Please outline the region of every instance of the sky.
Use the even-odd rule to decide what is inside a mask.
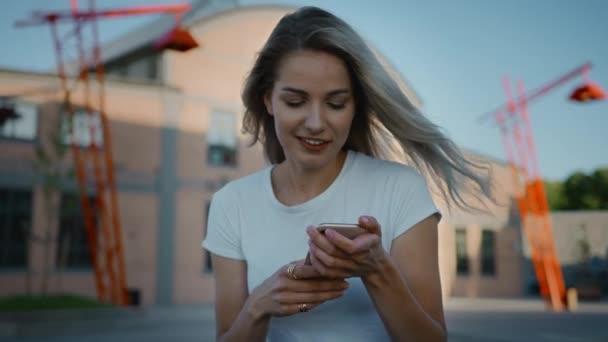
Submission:
[[[451,138],[462,147],[499,160],[507,159],[498,128],[491,123],[479,124],[478,117],[506,102],[502,79],[507,73],[512,80],[521,80],[528,91],[553,81],[586,62],[593,62],[589,77],[608,91],[608,1],[598,0],[571,1],[567,0],[481,0],[441,1],[437,0],[397,1],[381,0],[367,1],[329,0],[312,1],[280,0],[274,1],[240,0],[239,5],[276,4],[299,6],[310,5],[322,7],[347,21],[376,49],[390,61],[415,90],[424,103],[423,111]],[[552,91],[529,106],[532,127],[541,175],[545,179],[562,180],[575,171],[590,172],[599,167],[608,167],[608,101],[580,104],[570,102],[567,98],[571,91],[584,82],[580,76]],[[48,26],[15,28],[13,22],[29,17],[32,10],[69,9],[69,0],[3,0],[3,9],[0,13],[0,39],[3,47],[0,56],[0,68],[40,71],[53,69],[55,63]],[[101,40],[108,41],[144,24],[154,16],[106,20],[100,26]],[[111,8],[140,5],[184,2],[173,0],[97,0],[98,8]]]

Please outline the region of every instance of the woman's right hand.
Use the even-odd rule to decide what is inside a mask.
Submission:
[[[291,263],[283,266],[256,288],[254,290],[248,300],[250,308],[256,317],[286,316],[310,310],[329,300],[340,298],[348,287],[348,283],[343,279],[331,279],[321,278],[320,274],[312,266],[304,264],[304,260],[298,260],[292,272],[297,279],[292,278],[288,272],[288,269]]]

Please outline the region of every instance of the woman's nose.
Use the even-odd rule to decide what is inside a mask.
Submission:
[[[305,122],[305,128],[309,130],[312,133],[317,133],[322,132],[324,127],[323,113],[323,109],[318,105],[313,105],[307,115]]]

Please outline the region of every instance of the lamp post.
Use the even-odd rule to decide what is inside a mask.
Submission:
[[[531,258],[542,297],[548,300],[553,311],[562,311],[567,304],[567,293],[561,267],[555,246],[548,202],[538,164],[538,160],[527,106],[533,101],[545,95],[574,78],[581,75],[585,82],[573,91],[569,98],[573,101],[582,102],[602,100],[606,98],[604,90],[596,83],[590,82],[588,74],[592,63],[586,63],[555,80],[526,94],[522,82],[517,82],[517,96],[512,96],[510,79],[506,75],[503,83],[507,102],[496,109],[480,116],[478,120],[481,124],[493,118],[500,129],[503,143],[512,174],[514,183],[518,190],[516,197],[524,234],[530,245]]]
[[[17,27],[45,24],[50,24],[57,65],[57,72],[64,95],[67,113],[70,120],[74,118],[76,107],[72,102],[71,93],[73,89],[69,83],[73,81],[82,81],[82,106],[89,118],[89,129],[91,138],[99,135],[95,130],[100,130],[103,137],[103,146],[99,146],[94,138],[84,149],[73,139],[71,145],[80,193],[81,206],[83,211],[88,243],[92,262],[98,299],[121,305],[129,304],[121,223],[118,203],[109,120],[105,111],[105,75],[97,23],[98,19],[150,14],[166,14],[173,15],[175,19],[173,28],[163,36],[152,43],[152,47],[157,50],[171,49],[184,52],[199,45],[185,28],[181,28],[182,16],[192,7],[188,4],[180,4],[144,6],[104,10],[96,10],[95,0],[89,0],[87,9],[79,8],[78,0],[70,0],[71,7],[69,11],[47,12],[35,11],[30,19],[16,22]],[[77,48],[77,61],[65,62],[68,39],[75,39]],[[92,43],[90,56],[87,54],[83,34],[86,24],[90,24]],[[73,26],[64,36],[60,37],[57,26],[63,23],[69,23]],[[89,200],[88,191],[89,184],[94,184],[97,197],[95,201]],[[0,114],[0,120],[13,118],[14,114],[4,109]],[[78,66],[76,75],[67,75],[74,65]],[[93,94],[92,82],[96,84],[97,94]],[[101,234],[97,234],[96,229],[99,224]],[[87,171],[92,164],[93,173]],[[100,127],[96,127],[95,122],[101,122]],[[97,105],[94,110],[94,99]],[[89,75],[93,71],[95,76]]]

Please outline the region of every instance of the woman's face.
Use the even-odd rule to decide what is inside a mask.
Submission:
[[[264,99],[267,110],[274,118],[276,134],[285,154],[287,160],[307,169],[319,168],[334,162],[347,139],[354,115],[355,108],[351,83],[346,65],[340,58],[328,53],[310,50],[301,50],[286,55],[280,63],[276,80],[271,92]]]

